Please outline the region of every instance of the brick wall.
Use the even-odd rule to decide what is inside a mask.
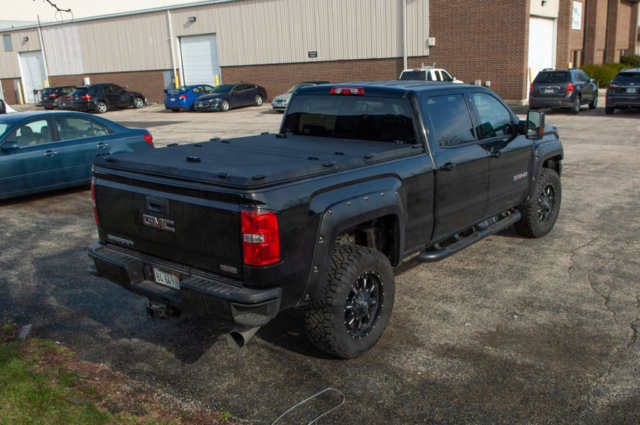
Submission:
[[[108,73],[62,76],[50,76],[50,86],[72,85],[79,86],[84,84],[84,78],[89,77],[92,84],[107,83],[117,84],[123,87],[127,85],[129,90],[146,94],[150,102],[155,102],[162,103],[164,99],[164,80],[163,71],[140,71],[136,72],[130,72]]]
[[[4,79],[0,80],[1,82],[1,87],[3,91],[4,101],[9,104],[18,104],[19,102],[15,88],[14,83],[14,79],[13,78],[9,79]]]

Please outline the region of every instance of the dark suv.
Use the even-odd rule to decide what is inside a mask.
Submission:
[[[593,80],[588,77],[584,71],[576,68],[572,68],[567,70],[562,70],[546,69],[540,72],[530,86],[529,103],[529,109],[537,109],[557,107],[562,108],[570,108],[570,112],[574,114],[578,114],[580,110],[580,106],[584,104],[588,104],[590,109],[595,109],[597,105],[598,89]]]
[[[67,95],[73,92],[77,88],[74,86],[58,86],[44,89],[42,96],[41,105],[46,109],[53,109],[58,106],[58,101],[60,97]]]
[[[635,68],[631,69],[625,69],[620,72],[609,85],[607,91],[605,114],[613,114],[615,109],[635,108],[640,109],[640,68]]]
[[[71,101],[70,105],[72,109],[81,110],[89,110],[103,113],[110,109],[131,107],[142,108],[145,103],[145,98],[141,93],[129,91],[115,84],[96,84],[94,85],[77,87],[75,91],[70,95]]]

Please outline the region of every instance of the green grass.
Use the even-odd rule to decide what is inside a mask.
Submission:
[[[113,414],[99,407],[100,401],[105,399],[89,386],[79,386],[77,374],[64,365],[42,368],[40,361],[48,350],[55,349],[59,354],[66,350],[50,341],[38,340],[33,350],[24,349],[20,343],[0,344],[0,425],[37,424],[143,424],[170,423],[155,416],[145,415],[138,416],[124,412]],[[71,403],[64,398],[72,398],[85,401],[77,404]]]

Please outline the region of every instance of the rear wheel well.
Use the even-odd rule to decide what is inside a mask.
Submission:
[[[337,247],[343,245],[349,244],[367,247],[381,252],[388,258],[392,266],[396,266],[399,262],[400,256],[400,248],[399,227],[398,218],[394,215],[379,217],[346,229],[337,237],[335,242]]]

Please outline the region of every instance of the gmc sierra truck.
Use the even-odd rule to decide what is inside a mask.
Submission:
[[[530,111],[522,122],[499,97],[486,88],[462,84],[398,81],[352,83],[301,88],[293,94],[278,133],[206,142],[96,158],[91,189],[100,240],[87,248],[94,263],[88,270],[150,300],[147,315],[167,319],[184,311],[220,319],[236,324],[227,340],[240,347],[283,309],[302,306],[308,338],[317,348],[342,358],[358,357],[377,343],[389,321],[394,303],[394,268],[413,255],[421,262],[437,262],[511,225],[526,237],[542,237],[552,230],[560,210],[563,149],[555,128],[544,124],[544,112]]]

